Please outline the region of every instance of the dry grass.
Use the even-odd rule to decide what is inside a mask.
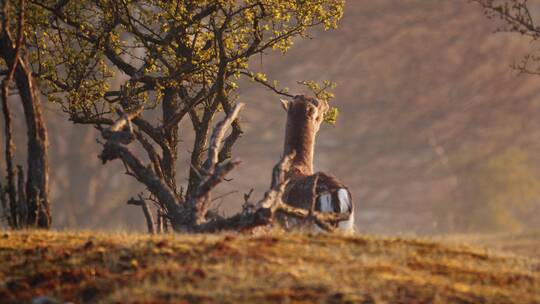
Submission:
[[[234,303],[239,302],[259,303],[272,302],[307,303],[318,302],[331,303],[540,303],[540,263],[537,259],[492,252],[481,248],[423,240],[358,236],[292,234],[254,237],[230,235],[170,235],[153,237],[135,234],[105,234],[86,232],[10,232],[0,234],[0,302],[13,302],[28,301],[37,296],[48,295],[67,301],[99,303],[122,302]]]
[[[504,252],[510,254],[525,256],[537,259],[540,259],[540,232],[528,232],[526,233],[508,233],[479,235],[457,235],[444,237],[443,241],[448,241],[462,243],[467,243]]]

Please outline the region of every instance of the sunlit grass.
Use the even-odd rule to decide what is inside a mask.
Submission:
[[[540,262],[536,259],[479,247],[418,239],[382,238],[369,236],[317,235],[299,234],[254,236],[234,235],[175,235],[153,236],[138,234],[112,234],[85,232],[0,232],[0,299],[10,302],[27,301],[39,295],[46,295],[73,302],[182,302],[212,303],[217,302],[243,302],[258,303],[271,302],[432,303],[540,303]],[[536,234],[529,238],[539,240]]]
[[[445,236],[443,240],[452,242],[473,244],[511,254],[531,257],[533,258],[540,259],[540,232],[527,232],[525,233],[504,233],[482,234],[457,235]]]

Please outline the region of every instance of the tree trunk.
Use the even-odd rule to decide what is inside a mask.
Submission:
[[[2,19],[2,30],[0,38],[0,55],[9,68],[8,73],[4,80],[3,93],[3,103],[7,104],[7,93],[12,76],[14,78],[23,107],[26,121],[28,142],[28,152],[26,189],[19,189],[19,199],[26,198],[26,202],[19,201],[18,209],[25,203],[26,219],[19,218],[20,223],[14,223],[13,227],[32,226],[42,228],[49,228],[51,223],[50,206],[48,199],[48,168],[47,149],[48,143],[45,125],[42,114],[38,91],[32,76],[32,70],[25,55],[21,50],[24,45],[24,18],[26,6],[26,1],[20,0],[17,23],[18,30],[16,40],[12,38],[9,27],[10,23],[9,8],[9,2],[3,2]],[[14,171],[12,165],[10,183],[10,194],[11,198],[15,196],[14,181]],[[16,208],[12,208],[11,213],[16,213]],[[17,220],[14,215],[12,221]],[[12,148],[7,146],[8,151]],[[4,114],[6,112],[4,104]],[[19,176],[23,176],[21,171]]]
[[[48,168],[48,141],[45,123],[42,114],[40,101],[37,93],[37,89],[31,75],[31,71],[25,62],[21,60],[17,67],[15,74],[15,80],[18,88],[26,119],[28,144],[28,164],[26,188],[29,211],[28,214],[28,223],[37,223],[37,227],[42,228],[49,228],[51,224],[50,204],[48,197],[49,192],[48,185],[49,181]]]
[[[176,165],[178,141],[178,126],[175,126],[163,132],[164,139],[169,150],[165,149],[163,150],[162,161],[162,169],[166,182],[173,191],[177,194],[176,187]],[[162,109],[162,117],[164,125],[168,123],[172,118],[178,107],[176,95],[172,90],[166,90],[164,94]]]
[[[26,120],[28,144],[27,148],[28,150],[26,191],[27,205],[27,215],[26,224],[30,226],[35,226],[41,228],[49,228],[51,224],[50,205],[48,198],[49,191],[48,186],[49,177],[48,174],[48,157],[47,152],[48,142],[46,128],[41,109],[37,88],[32,76],[32,71],[24,57],[18,55],[11,38],[5,32],[2,39],[0,54],[8,66],[12,66],[17,62],[14,73],[14,78],[22,104]]]
[[[4,117],[5,141],[5,152],[7,175],[6,174],[7,182],[5,189],[9,203],[5,204],[9,207],[9,214],[6,214],[10,227],[18,227],[17,206],[14,167],[13,162],[14,146],[12,137],[11,114],[8,102],[8,87],[9,85],[4,78],[2,85],[2,108]]]

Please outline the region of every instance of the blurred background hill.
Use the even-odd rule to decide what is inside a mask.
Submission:
[[[533,217],[540,211],[540,184],[538,179],[540,134],[538,126],[540,79],[513,71],[510,67],[531,49],[531,43],[512,34],[494,33],[497,25],[485,18],[481,9],[467,1],[392,0],[364,1],[349,0],[339,30],[313,33],[313,39],[298,42],[285,57],[274,53],[253,62],[252,66],[276,80],[294,94],[302,92],[295,81],[328,79],[337,83],[333,104],[341,110],[336,126],[324,125],[317,139],[315,168],[335,173],[348,184],[353,194],[358,214],[357,225],[359,231],[379,233],[425,233],[519,231],[540,228],[540,222]],[[97,158],[100,149],[93,129],[85,125],[72,128],[66,117],[52,105],[45,105],[50,135],[51,175],[51,198],[53,202],[54,226],[58,228],[144,229],[141,210],[125,205],[126,200],[141,190],[123,171],[121,163],[102,165]],[[261,87],[246,82],[240,87],[239,100],[247,103],[243,118],[245,133],[233,153],[244,162],[215,196],[239,190],[215,201],[225,213],[239,208],[244,193],[254,188],[253,199],[258,199],[268,187],[272,167],[281,155],[285,115],[279,103],[279,97]],[[189,151],[184,149],[181,158],[179,173],[186,171]],[[18,159],[24,159],[24,142],[17,142]],[[193,140],[187,132],[179,135],[186,142]],[[21,123],[15,130],[21,134],[26,131]]]

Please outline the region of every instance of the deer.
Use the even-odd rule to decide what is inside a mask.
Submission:
[[[284,175],[289,182],[286,187],[282,198],[283,202],[293,207],[324,213],[337,213],[348,214],[347,220],[330,223],[330,229],[323,227],[318,223],[286,217],[286,226],[290,223],[296,228],[305,228],[312,229],[318,232],[325,230],[335,230],[349,233],[354,232],[354,208],[351,193],[346,185],[333,175],[323,172],[313,172],[313,164],[315,139],[325,115],[329,108],[327,101],[303,95],[297,95],[291,100],[281,99],[281,103],[287,114],[285,137],[283,149],[283,155],[294,155],[289,169]]]

